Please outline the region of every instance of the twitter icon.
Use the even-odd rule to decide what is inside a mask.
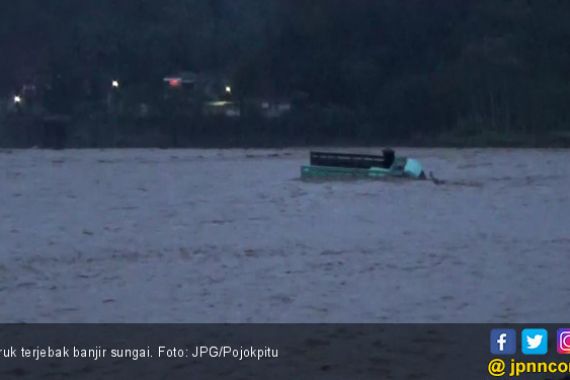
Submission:
[[[522,353],[526,355],[543,355],[547,354],[548,348],[548,332],[544,329],[523,329],[522,332],[521,341],[522,349]]]

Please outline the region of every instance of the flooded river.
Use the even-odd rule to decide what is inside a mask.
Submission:
[[[570,285],[567,274],[570,258],[570,150],[400,149],[396,152],[417,158],[445,184],[437,185],[428,181],[358,181],[304,182],[299,179],[299,166],[308,161],[308,149],[260,150],[136,150],[0,151],[0,322],[514,322],[560,322],[568,320]]]

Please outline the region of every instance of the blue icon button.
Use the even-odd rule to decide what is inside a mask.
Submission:
[[[548,350],[548,332],[544,329],[523,329],[521,337],[522,353],[526,355],[545,355]]]
[[[492,329],[490,336],[490,350],[492,354],[497,355],[512,355],[516,353],[517,342],[516,335],[516,331],[513,329]]]

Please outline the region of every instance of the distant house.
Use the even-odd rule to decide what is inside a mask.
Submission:
[[[271,119],[280,118],[292,111],[293,105],[291,98],[268,95],[237,100],[234,98],[233,89],[229,80],[224,75],[217,72],[206,72],[196,73],[189,71],[185,71],[165,76],[162,81],[166,84],[166,98],[180,99],[184,104],[199,106],[204,116],[223,116],[233,118],[238,118],[242,116],[242,108],[247,114],[250,110],[265,118]]]
[[[226,100],[230,100],[231,94],[231,86],[229,80],[222,75],[217,73],[196,73],[188,71],[178,73],[166,76],[163,78],[163,82],[167,85],[167,89],[174,90],[188,90],[188,92],[201,97],[207,101]]]
[[[178,99],[187,104],[199,105],[204,115],[209,116],[241,117],[240,105],[233,100],[231,84],[224,76],[218,73],[196,73],[187,71],[169,75],[164,77],[163,81],[166,85],[165,99]]]
[[[198,77],[196,73],[190,72],[181,72],[176,74],[165,76],[162,81],[165,82],[170,89],[195,89]]]

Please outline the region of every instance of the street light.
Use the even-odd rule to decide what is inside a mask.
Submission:
[[[231,94],[232,90],[230,86],[229,85],[225,87],[225,90],[227,94]]]
[[[18,95],[14,96],[13,100],[15,104],[20,104],[22,102],[22,98]]]
[[[115,88],[119,88],[120,86],[119,81],[117,80],[113,80],[112,83],[112,87]]]

